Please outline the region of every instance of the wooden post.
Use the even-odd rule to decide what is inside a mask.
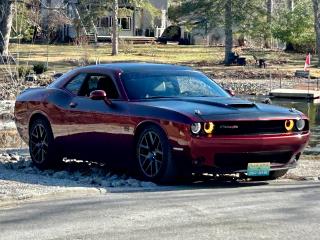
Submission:
[[[310,78],[311,80],[310,76],[310,72],[309,70],[308,79],[308,93],[309,95],[310,87]]]
[[[270,82],[270,93],[272,90],[272,77],[271,70],[269,74]]]

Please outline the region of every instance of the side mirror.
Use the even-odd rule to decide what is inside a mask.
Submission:
[[[102,90],[94,90],[96,91],[92,91],[90,94],[90,99],[95,100],[104,100],[106,97],[106,92]]]
[[[96,91],[92,91],[90,94],[90,99],[95,100],[104,100],[106,104],[111,105],[112,103],[110,99],[108,99],[106,92],[103,90],[94,90]]]
[[[235,95],[235,93],[232,89],[228,88],[230,89],[225,89],[225,90],[230,96],[234,97]]]
[[[272,100],[269,98],[267,98],[263,100],[262,99],[261,103],[268,104],[272,104]]]

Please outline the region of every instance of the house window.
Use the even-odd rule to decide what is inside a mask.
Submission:
[[[100,27],[110,27],[110,24],[109,17],[102,17],[100,20]]]
[[[123,18],[118,18],[118,24],[122,31],[123,30],[131,30],[132,20],[132,18],[130,17],[125,17]],[[112,27],[113,25],[113,18],[111,17],[105,17],[107,18],[102,18],[100,19],[100,23],[101,27]]]
[[[123,18],[120,18],[119,24],[122,30],[131,30],[131,17],[127,17]]]

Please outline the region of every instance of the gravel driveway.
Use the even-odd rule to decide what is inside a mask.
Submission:
[[[91,164],[83,162],[66,162],[62,171],[57,171],[51,170],[41,171],[36,168],[31,161],[28,153],[28,149],[0,149],[0,204],[5,205],[10,201],[30,199],[53,195],[59,195],[67,193],[82,194],[104,194],[108,192],[139,191],[144,191],[153,190],[160,187],[151,182],[146,182],[137,180],[123,174],[116,174],[109,171],[104,167],[96,164]]]

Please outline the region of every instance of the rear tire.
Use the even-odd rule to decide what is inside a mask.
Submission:
[[[51,127],[48,121],[42,118],[39,118],[32,122],[29,131],[29,150],[31,158],[35,166],[36,166],[40,169],[45,169],[54,168],[58,166],[62,161],[62,157],[56,147],[54,142],[54,138]]]
[[[167,137],[163,130],[156,126],[151,125],[145,128],[140,134],[136,143],[136,169],[138,174],[142,179],[159,183],[170,183],[176,181],[177,172],[177,168],[176,163],[172,157],[171,147]]]

